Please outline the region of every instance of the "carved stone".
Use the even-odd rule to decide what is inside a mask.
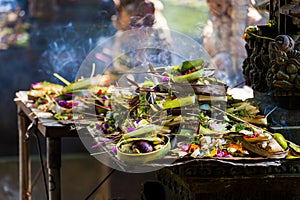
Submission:
[[[247,41],[245,47],[248,55],[243,64],[243,71],[246,82],[246,84],[252,87],[254,91],[263,92],[269,92],[270,90],[269,86],[268,86],[266,77],[268,70],[272,67],[270,66],[269,49],[269,44],[271,40],[261,38],[253,36],[245,40]],[[257,31],[253,34],[266,37],[271,38],[275,37],[276,33],[275,27],[263,26],[257,26]]]
[[[189,163],[162,169],[157,172],[157,177],[162,183],[166,185],[172,195],[173,199],[187,199],[191,200],[196,199],[253,199],[279,199],[277,198],[293,199],[296,197],[300,197],[300,193],[297,186],[300,182],[300,165],[299,161],[283,161],[277,165],[257,165],[256,167],[253,161],[248,161],[236,162],[237,165],[224,163],[212,160],[208,161],[195,160]]]
[[[287,35],[280,35],[276,37],[275,42],[270,43],[269,48],[269,55],[271,62],[271,67],[268,73],[268,83],[269,87],[273,89],[275,96],[300,96],[300,51],[294,49],[295,45],[295,41],[291,37]]]
[[[257,92],[270,93],[276,98],[272,99],[281,107],[288,109],[300,109],[300,104],[298,103],[300,99],[300,73],[298,69],[300,68],[299,51],[300,36],[299,33],[300,28],[299,17],[299,12],[300,8],[299,4],[300,0],[290,0],[286,1],[280,0],[270,1],[270,20],[273,20],[274,24],[272,27],[268,26],[258,26],[257,35],[246,39],[247,58],[245,60],[243,64],[243,71],[246,82],[249,85]],[[296,126],[300,124],[292,124]]]

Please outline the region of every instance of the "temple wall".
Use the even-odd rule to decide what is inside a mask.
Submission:
[[[250,0],[225,0],[221,1],[215,0],[207,0],[211,15],[203,31],[203,40],[204,46],[212,58],[212,64],[217,70],[216,75],[230,86],[233,86],[243,81],[242,66],[243,61],[246,57],[245,42],[242,38],[245,28],[249,25],[266,22],[266,16],[258,12],[255,8],[250,6]]]

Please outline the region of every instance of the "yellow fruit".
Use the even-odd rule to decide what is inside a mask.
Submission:
[[[287,149],[288,148],[288,144],[286,140],[282,134],[280,133],[274,133],[273,136],[274,139],[280,144],[283,149]]]

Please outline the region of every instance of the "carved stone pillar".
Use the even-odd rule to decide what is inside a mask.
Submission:
[[[216,68],[216,76],[227,83],[230,87],[243,81],[242,64],[247,55],[245,48],[244,49],[245,41],[241,39],[246,27],[250,23],[257,22],[257,19],[261,20],[263,16],[257,17],[258,12],[249,17],[249,0],[207,0],[211,16],[203,32],[203,39],[204,47],[212,58],[211,63],[212,67]],[[256,15],[256,18],[253,16]]]
[[[243,72],[248,84],[254,89],[255,99],[259,103],[261,111],[267,114],[274,106],[276,109],[268,118],[272,125],[280,126],[285,128],[284,132],[288,133],[290,129],[285,127],[298,126],[299,131],[300,119],[299,113],[300,111],[300,45],[300,0],[271,0],[269,6],[270,21],[267,25],[248,27],[247,32],[246,42],[247,57],[243,64]],[[292,141],[299,142],[300,137],[298,136]],[[275,131],[280,131],[277,127]]]

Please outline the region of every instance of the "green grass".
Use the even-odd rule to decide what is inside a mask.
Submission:
[[[209,14],[208,5],[207,7],[206,1],[194,0],[162,0],[164,7],[163,13],[167,20],[169,26],[171,30],[179,31],[185,34],[193,36],[197,35],[197,36],[202,34],[203,27],[204,27],[207,21]]]

